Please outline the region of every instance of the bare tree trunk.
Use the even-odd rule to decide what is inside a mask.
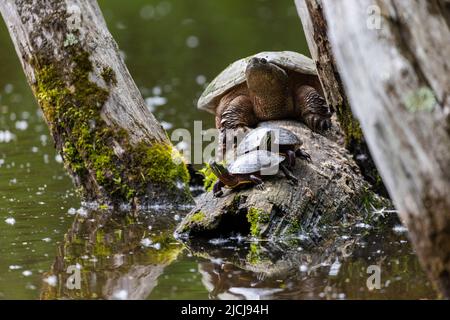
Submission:
[[[389,192],[409,230],[413,243],[421,261],[428,274],[446,298],[450,298],[450,81],[450,50],[449,9],[448,2],[435,0],[427,1],[364,0],[347,1],[323,0],[323,7],[329,28],[329,39],[351,102],[353,112],[359,120],[374,158]]]
[[[312,57],[316,64],[317,70],[324,92],[327,102],[336,112],[338,121],[345,137],[345,144],[348,149],[353,155],[364,176],[372,185],[375,191],[385,196],[387,193],[373,160],[358,121],[353,115],[342,83],[328,38],[328,27],[323,13],[321,0],[295,0],[296,7],[303,26],[304,31]]]
[[[185,165],[178,157],[160,124],[148,110],[119,53],[117,45],[108,30],[96,1],[69,0],[51,1],[27,0],[1,0],[0,11],[7,26],[26,76],[41,107],[57,148],[76,185],[87,200],[104,200],[114,202],[140,202],[187,203],[190,199],[187,183],[189,177]]]

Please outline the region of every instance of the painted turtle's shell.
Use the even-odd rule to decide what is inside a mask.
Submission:
[[[258,172],[263,169],[267,169],[272,168],[278,165],[285,160],[284,156],[264,150],[256,150],[240,156],[228,167],[228,171],[232,174],[248,174]]]
[[[272,137],[276,138],[272,143],[279,145],[293,145],[302,146],[302,141],[292,131],[282,128],[270,128],[260,127],[250,131],[244,138],[240,143],[237,150],[238,155],[244,154],[250,151],[255,150],[261,146],[262,140],[266,135],[272,131],[277,133],[273,133]]]
[[[263,52],[238,60],[231,64],[224,70],[213,80],[210,83],[200,97],[197,104],[198,108],[209,112],[214,113],[217,106],[218,100],[224,93],[236,86],[245,82],[245,70],[250,59],[254,57],[263,58],[285,69],[295,71],[302,74],[313,75],[317,75],[316,68],[313,60],[301,54],[290,51],[280,51],[276,52]]]

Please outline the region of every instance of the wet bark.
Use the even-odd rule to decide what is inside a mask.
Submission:
[[[323,8],[329,29],[329,39],[355,114],[359,119],[378,168],[401,217],[405,221],[415,248],[425,269],[444,297],[450,298],[450,106],[449,90],[450,50],[449,10],[448,1],[374,1],[370,0],[356,1],[345,1],[323,0]]]
[[[177,157],[162,127],[147,108],[121,57],[116,43],[109,32],[96,1],[67,0],[63,1],[8,0],[0,2],[0,11],[7,26],[27,79],[41,107],[57,149],[62,155],[66,167],[86,200],[103,200],[109,202],[154,203],[185,203],[191,201],[187,185],[188,176],[184,163],[171,160]]]
[[[384,196],[388,196],[386,189],[377,170],[364,136],[358,121],[353,115],[338,69],[331,47],[328,37],[328,26],[324,14],[322,6],[322,0],[296,0],[295,2],[298,12],[312,57],[316,64],[317,70],[324,92],[327,102],[336,113],[339,125],[344,134],[346,148],[351,152],[363,175],[372,186],[373,190]]]
[[[313,234],[321,228],[339,224],[361,218],[376,207],[389,206],[389,202],[369,190],[369,185],[363,178],[356,164],[347,150],[331,139],[313,132],[302,124],[294,121],[273,121],[259,124],[265,126],[280,126],[293,131],[304,141],[303,149],[311,155],[311,164],[299,159],[292,173],[299,179],[299,184],[294,184],[284,177],[282,173],[264,178],[266,188],[262,191],[255,188],[225,191],[222,197],[217,198],[209,191],[196,199],[196,206],[177,228],[177,234],[181,237],[204,237],[215,238],[232,234],[251,235],[262,238],[276,238],[297,237],[303,234]]]

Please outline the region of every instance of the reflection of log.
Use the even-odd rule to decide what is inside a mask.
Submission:
[[[450,298],[450,118],[450,59],[449,5],[447,1],[395,1],[391,0],[375,1],[371,0],[345,1],[322,0],[323,7],[329,28],[329,38],[355,114],[359,120],[373,155],[387,188],[408,228],[416,250],[426,271],[445,297]]]
[[[214,237],[232,232],[236,233],[247,234],[251,231],[254,236],[263,237],[297,235],[302,231],[311,231],[320,226],[336,223],[359,213],[366,204],[371,209],[369,203],[373,202],[373,205],[387,205],[386,201],[378,197],[368,190],[369,186],[360,175],[358,168],[345,149],[329,139],[313,132],[298,122],[290,121],[276,121],[260,124],[267,126],[283,126],[296,132],[304,142],[304,150],[311,155],[312,163],[307,163],[298,159],[294,173],[300,180],[298,185],[294,185],[280,174],[275,177],[266,177],[265,182],[265,190],[261,191],[254,188],[241,191],[227,191],[221,198],[214,198],[212,191],[199,196],[196,206],[177,229],[178,234],[193,236],[197,235]]]
[[[377,222],[381,226],[361,235],[361,229],[349,230],[345,232],[346,237],[337,237],[330,241],[318,245],[310,246],[304,240],[296,242],[296,247],[290,242],[241,242],[237,244],[232,242],[206,243],[195,240],[188,244],[190,252],[207,260],[199,262],[199,271],[202,276],[202,281],[213,299],[422,299],[436,298],[431,286],[426,284],[426,277],[406,240],[406,234],[393,233],[390,227],[392,222],[383,219]],[[379,266],[382,270],[379,289],[370,289],[367,285],[368,274],[367,268],[374,265]]]
[[[353,155],[356,162],[360,168],[363,175],[372,185],[373,189],[380,194],[387,195],[384,186],[376,168],[370,153],[358,121],[354,118],[341,80],[328,38],[328,27],[322,11],[321,0],[296,0],[295,2],[303,27],[307,41],[312,57],[316,64],[318,73],[324,92],[327,102],[336,112],[338,121],[342,130],[345,135],[346,147]]]
[[[171,235],[173,228],[173,219],[163,218],[156,213],[154,219],[150,213],[145,217],[133,218],[124,214],[122,217],[105,211],[90,211],[86,217],[76,217],[72,227],[66,235],[65,240],[58,248],[58,253],[51,270],[46,274],[41,294],[41,299],[146,299],[157,284],[158,277],[162,274],[166,266],[176,259],[183,249],[183,245],[173,242]],[[67,272],[69,266],[73,266],[78,264],[81,272],[81,289],[71,289],[66,286],[67,279],[73,274]],[[56,279],[55,283],[49,284],[48,279]],[[149,226],[154,228],[154,232],[149,231]]]
[[[173,161],[172,146],[161,126],[148,110],[121,57],[116,44],[109,32],[96,1],[71,0],[67,1],[29,1],[9,0],[0,2],[0,11],[8,28],[26,76],[41,107],[58,151],[62,155],[64,162],[76,185],[88,200],[104,199],[121,202],[130,202],[136,199],[164,203],[185,203],[191,200],[186,184],[188,177],[187,170],[182,162]]]

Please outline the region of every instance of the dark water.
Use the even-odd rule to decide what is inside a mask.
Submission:
[[[357,240],[343,238],[339,252],[320,252],[300,246],[297,251],[286,253],[287,244],[254,242],[239,238],[232,241],[218,240],[187,247],[170,238],[171,228],[184,212],[166,213],[166,218],[154,219],[154,212],[112,217],[107,212],[78,210],[81,205],[53,147],[53,143],[26,81],[4,25],[0,23],[0,299],[104,298],[111,299],[154,299],[261,298],[298,299],[435,298],[402,229],[377,237],[376,232],[360,227],[366,236]],[[111,31],[125,56],[127,65],[149,106],[168,131],[181,127],[192,130],[194,120],[202,120],[205,129],[213,126],[213,116],[196,110],[195,101],[207,83],[231,61],[264,50],[290,50],[307,53],[306,45],[292,1],[231,0],[225,1],[135,1],[101,0],[100,4]],[[366,285],[368,265],[381,265],[381,289],[369,290]],[[66,287],[67,266],[78,266],[82,276],[81,289],[72,291]]]

